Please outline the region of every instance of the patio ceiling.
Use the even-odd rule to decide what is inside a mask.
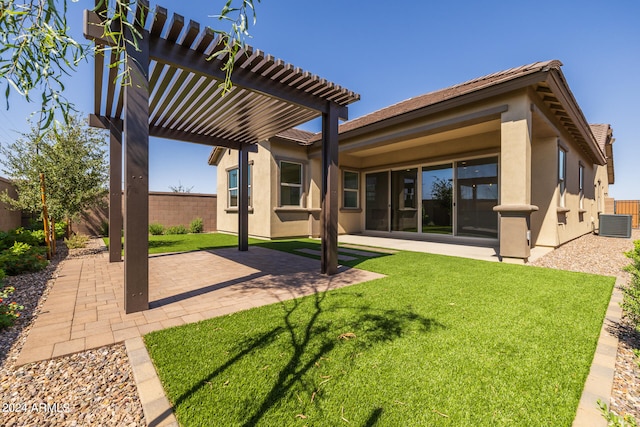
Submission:
[[[227,58],[221,38],[209,28],[203,28],[195,21],[186,22],[182,16],[174,13],[170,20],[166,9],[157,5],[144,24],[149,40],[149,135],[158,137],[238,149],[239,144],[253,144],[327,113],[328,103],[337,104],[339,117],[344,120],[348,119],[346,106],[361,97],[357,94],[249,46],[239,52],[236,57],[232,79],[234,87],[223,97],[221,85],[226,76],[222,68]],[[95,95],[93,125],[106,125],[123,119],[125,89],[115,80],[122,69],[114,66],[121,58],[107,51],[107,55],[97,54],[95,60]],[[100,45],[109,46],[113,42],[104,36],[101,18],[95,12],[85,11],[84,36]],[[140,8],[135,15],[142,16]]]

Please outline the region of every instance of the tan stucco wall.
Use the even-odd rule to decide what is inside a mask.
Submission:
[[[258,144],[258,151],[248,153],[248,157],[252,170],[251,189],[252,207],[249,211],[248,231],[250,235],[260,237],[270,237],[270,212],[271,194],[270,179],[271,169],[269,161],[270,157],[270,144],[267,140]],[[230,209],[228,205],[228,169],[238,168],[238,150],[226,150],[220,159],[217,169],[217,193],[218,197],[217,212],[217,226],[219,231],[237,233],[238,225],[237,209]]]
[[[530,214],[531,246],[557,246],[591,231],[597,226],[598,210],[597,193],[601,199],[600,210],[604,210],[604,199],[608,194],[606,167],[594,165],[559,124],[533,91],[521,90],[485,102],[472,104],[370,134],[340,140],[339,207],[343,205],[343,170],[360,172],[360,210],[339,209],[339,234],[364,232],[365,172],[438,164],[475,157],[499,155],[500,205],[519,206],[535,205],[540,209]],[[249,158],[255,161],[253,182],[254,210],[249,219],[249,234],[266,237],[318,236],[320,232],[321,166],[319,143],[312,147],[303,147],[294,143],[273,140],[261,143],[258,153],[250,153]],[[295,161],[303,164],[304,194],[301,207],[279,209],[279,160]],[[223,231],[237,231],[237,215],[226,213],[226,169],[237,164],[237,152],[223,154],[218,169],[218,228]],[[558,213],[558,181],[557,172],[558,140],[567,150],[566,214]],[[496,111],[504,106],[508,108],[494,118],[483,120],[457,127],[444,124],[487,111]],[[584,213],[579,210],[578,181],[578,162],[584,164],[585,178]],[[500,235],[501,243],[508,243],[515,239],[526,246],[526,220],[524,228],[518,224],[518,236]],[[416,129],[425,129],[432,125],[431,131],[418,135],[412,132]],[[393,138],[393,134],[410,135],[404,139]],[[436,130],[437,124],[443,124],[441,131]],[[594,188],[599,179],[600,187]]]

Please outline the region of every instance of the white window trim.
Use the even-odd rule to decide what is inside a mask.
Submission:
[[[566,207],[566,196],[565,198],[567,187],[567,155],[568,153],[566,149],[560,145],[558,145],[558,156],[557,167],[558,187],[559,193],[558,206],[562,208]],[[562,170],[563,174],[561,177],[560,152],[564,153],[563,159]]]
[[[353,209],[355,210],[360,208],[360,173],[357,171],[344,169],[342,174],[343,184],[342,186],[343,192],[342,209]],[[357,175],[357,188],[353,189],[349,188],[348,190],[345,185],[346,181],[345,176],[346,173],[353,173]],[[350,207],[345,206],[345,200],[346,202],[345,193],[347,192],[356,193],[356,206],[354,207],[350,206]]]
[[[304,163],[297,161],[283,159],[278,161],[279,172],[278,177],[278,207],[302,207],[302,203],[304,195],[303,187],[304,181]],[[282,183],[282,162],[286,163],[295,164],[300,166],[300,184]],[[282,202],[282,186],[289,187],[295,187],[300,188],[300,199],[297,205],[284,205]]]
[[[234,166],[226,169],[227,175],[227,208],[232,210],[238,208],[237,203],[235,206],[231,205],[231,191],[235,189],[237,192],[237,200],[239,200],[240,195],[238,186],[234,187],[230,187],[230,180],[229,176],[232,171],[237,171],[237,183],[239,183],[239,166]],[[253,168],[253,161],[248,163],[249,169],[249,181],[248,186],[249,202],[249,206],[251,209],[253,199],[251,196]]]
[[[578,171],[579,177],[578,175],[579,195],[579,208],[580,210],[584,210],[584,196],[585,190],[584,186],[585,180],[585,168],[581,161],[579,163]]]

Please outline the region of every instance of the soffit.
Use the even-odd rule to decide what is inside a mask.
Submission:
[[[396,141],[392,140],[386,144],[369,148],[362,148],[350,150],[348,144],[342,147],[341,153],[345,153],[355,157],[367,157],[407,149],[414,149],[431,144],[442,143],[446,143],[446,141],[452,141],[488,133],[500,131],[500,119],[493,120],[449,130],[419,137],[406,140]]]

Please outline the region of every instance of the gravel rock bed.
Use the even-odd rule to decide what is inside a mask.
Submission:
[[[630,264],[630,260],[623,253],[633,249],[633,241],[640,240],[640,230],[633,230],[632,239],[626,239],[602,237],[594,235],[587,235],[566,244],[552,252],[531,263],[538,266],[620,277],[626,285],[629,280],[629,274],[623,271],[624,266]],[[640,420],[640,369],[638,365],[639,359],[633,354],[633,349],[640,349],[640,335],[629,323],[627,319],[623,318],[622,322],[614,328],[619,340],[610,409],[620,415],[629,414]]]
[[[4,284],[16,287],[13,299],[26,307],[14,326],[0,332],[0,388],[1,418],[3,426],[74,426],[93,425],[134,427],[146,425],[135,383],[124,345],[117,344],[57,358],[16,367],[15,363],[33,322],[37,316],[57,275],[57,268],[66,258],[95,256],[105,250],[100,239],[92,239],[86,248],[68,250],[64,244],[59,244],[57,254],[48,267],[40,272],[7,278]]]

